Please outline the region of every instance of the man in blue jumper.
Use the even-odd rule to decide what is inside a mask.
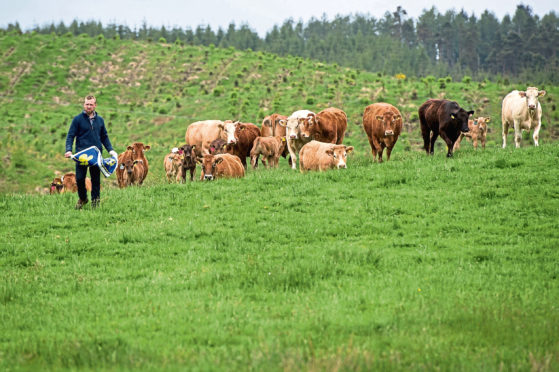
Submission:
[[[84,111],[75,117],[72,122],[69,129],[66,140],[66,150],[65,157],[69,159],[72,155],[72,146],[75,138],[76,142],[76,153],[92,146],[96,146],[102,152],[102,144],[110,154],[116,158],[118,155],[113,149],[106,130],[103,118],[98,115],[95,110],[96,106],[96,97],[89,95],[84,99]],[[88,167],[76,163],[76,177],[79,199],[75,207],[77,209],[81,209],[88,201],[85,183],[87,171]],[[91,194],[92,204],[92,208],[96,208],[99,204],[100,196],[100,169],[97,167],[89,167],[92,186]]]

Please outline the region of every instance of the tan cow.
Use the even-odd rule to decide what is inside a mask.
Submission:
[[[483,148],[485,149],[486,142],[487,128],[487,124],[490,120],[490,117],[483,117],[479,116],[476,120],[469,120],[468,123],[469,132],[461,132],[459,137],[454,146],[454,151],[459,150],[461,142],[464,136],[472,140],[474,148],[477,149],[478,145],[478,140],[480,140]]]
[[[346,146],[342,144],[338,145],[334,144],[315,141],[311,141],[303,146],[299,154],[300,158],[300,170],[303,174],[305,171],[316,170],[321,171],[333,169],[347,168],[346,159],[347,153],[353,151],[353,146]]]
[[[173,179],[176,179],[179,171],[179,168],[182,162],[179,152],[178,148],[173,148],[171,152],[165,156],[164,161],[164,167],[166,175],[167,182],[169,183],[173,182]]]
[[[186,144],[193,145],[195,146],[195,151],[197,156],[201,156],[210,153],[211,143],[216,139],[220,138],[226,141],[226,144],[236,144],[235,133],[235,123],[229,120],[224,122],[220,120],[206,120],[204,121],[200,121],[190,124],[186,130],[185,139]]]
[[[133,144],[127,147],[127,151],[131,151],[131,159],[134,164],[141,163],[141,168],[143,171],[143,173],[139,174],[139,178],[134,181],[140,185],[142,184],[147,176],[149,169],[149,164],[144,152],[150,150],[151,146],[149,145],[145,145],[140,142],[134,142]]]
[[[262,155],[262,162],[265,167],[278,167],[280,157],[286,147],[286,141],[285,137],[276,136],[274,137],[262,137],[264,136],[255,138],[250,155],[252,168],[256,168],[259,156]]]
[[[511,92],[503,99],[502,106],[502,133],[503,143],[502,147],[506,148],[506,139],[508,132],[509,126],[513,126],[515,134],[515,142],[516,148],[520,147],[522,135],[522,131],[528,131],[533,130],[533,134],[534,146],[539,146],[539,133],[541,126],[541,121],[542,109],[540,104],[538,98],[546,94],[546,90],[539,90],[535,87],[528,87],[526,91],[521,91],[515,90]]]
[[[344,111],[333,107],[330,107],[316,114],[311,113],[305,118],[301,127],[301,136],[306,139],[310,139],[327,143],[341,144],[343,141],[347,127],[347,116]]]
[[[366,133],[372,150],[373,160],[378,157],[379,164],[383,161],[382,157],[384,148],[387,148],[387,161],[390,160],[391,153],[394,146],[397,141],[402,129],[402,117],[398,109],[392,105],[387,103],[376,103],[366,107],[363,116],[363,127]]]
[[[278,122],[281,126],[286,128],[286,134],[287,146],[291,159],[291,168],[296,170],[297,156],[304,145],[310,141],[310,138],[303,138],[301,135],[301,127],[310,114],[314,115],[314,113],[308,110],[299,110],[292,113],[287,119],[283,119]]]
[[[77,183],[75,173],[69,172],[60,177],[55,177],[51,184],[50,190],[50,194],[62,193],[69,192],[77,192]],[[86,181],[86,187],[87,191],[91,191],[92,186],[90,178],[86,178],[85,183]]]
[[[245,176],[245,170],[240,160],[237,156],[229,154],[223,154],[215,155],[207,154],[202,157],[197,158],[197,160],[202,166],[202,170],[200,180],[206,180],[208,181],[220,178],[240,178]]]

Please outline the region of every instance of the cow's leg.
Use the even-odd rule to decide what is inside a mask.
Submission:
[[[534,128],[533,138],[534,142],[534,146],[539,146],[539,134],[541,126],[541,121],[539,121],[539,122],[535,129]]]
[[[194,181],[194,177],[196,169],[196,167],[195,166],[190,168],[190,181],[192,182]]]
[[[454,151],[458,150],[459,149],[460,149],[461,142],[464,136],[463,132],[462,134],[461,132],[457,140],[454,145]]]
[[[289,141],[288,143],[288,150],[290,155],[291,161],[291,167],[294,171],[296,169],[297,159],[297,155],[294,150],[293,150],[291,146],[289,146]]]
[[[375,161],[382,162],[382,148],[380,143],[376,137],[373,137],[372,142],[373,154],[373,158]]]
[[[380,145],[380,149],[378,157],[378,162],[381,163],[383,162],[383,159],[382,158],[385,146],[385,144],[383,143],[378,144]]]
[[[426,152],[428,155],[433,152],[430,152],[430,143],[431,131],[426,127],[422,126],[421,128],[423,140],[424,142],[424,148]]]
[[[447,157],[452,157],[453,155],[453,150],[455,142],[451,139],[450,139],[446,133],[444,131],[440,133],[441,138],[444,140],[447,146],[448,151],[447,152]]]
[[[484,133],[481,137],[481,144],[483,149],[485,149],[486,141],[486,136]]]
[[[522,136],[522,131],[519,120],[514,120],[515,144],[516,148],[520,148]]]
[[[503,141],[502,146],[503,149],[506,148],[506,139],[508,132],[509,127],[509,123],[502,117],[502,137]]]
[[[476,135],[472,135],[472,140],[474,149],[478,150],[477,149],[478,145],[478,136]]]
[[[392,149],[394,145],[393,143],[391,146],[387,146],[387,161],[391,160],[390,159]]]
[[[375,145],[372,139],[369,139],[369,142],[371,147],[371,151],[373,156],[373,160],[376,160],[377,152],[376,147],[375,149]]]
[[[439,135],[439,132],[434,130],[433,129],[431,136],[427,152],[428,154],[433,155],[434,153],[434,148],[435,142]]]

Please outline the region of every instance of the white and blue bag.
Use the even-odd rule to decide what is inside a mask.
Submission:
[[[113,173],[117,167],[118,163],[118,159],[114,157],[103,159],[101,151],[95,146],[90,147],[72,155],[72,159],[78,163],[83,166],[98,166],[105,177],[109,177]]]

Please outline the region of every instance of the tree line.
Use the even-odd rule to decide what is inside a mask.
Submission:
[[[539,18],[528,5],[518,5],[513,16],[505,15],[500,21],[493,13],[486,10],[478,17],[463,10],[459,11],[451,10],[441,14],[435,7],[424,11],[417,19],[409,18],[406,11],[400,6],[393,12],[388,12],[381,18],[360,14],[343,16],[339,15],[329,21],[324,14],[321,19],[312,18],[306,23],[289,19],[280,25],[276,25],[262,38],[246,24],[238,26],[232,23],[225,30],[219,27],[216,32],[209,26],[199,25],[195,28],[155,28],[143,23],[141,27],[132,29],[128,26],[113,24],[104,25],[95,21],[82,22],[75,20],[68,26],[62,23],[39,26],[25,32],[102,36],[109,38],[130,39],[196,45],[227,47],[303,57],[384,74],[402,73],[409,76],[421,77],[431,75],[439,77],[451,77],[456,80],[467,76],[475,79],[506,80],[535,84],[559,82],[559,18],[553,11]],[[4,31],[22,32],[18,23],[8,25]]]

